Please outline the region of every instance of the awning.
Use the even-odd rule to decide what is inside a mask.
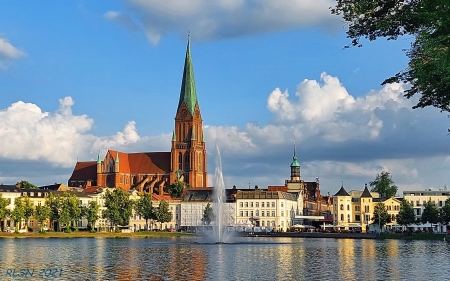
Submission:
[[[321,227],[326,228],[332,228],[336,227],[336,226],[328,224],[324,225],[321,225]]]
[[[294,228],[306,228],[304,227],[306,226],[297,224],[290,227]]]
[[[362,224],[354,223],[349,223],[348,226],[351,227],[359,227],[360,229],[361,225]]]

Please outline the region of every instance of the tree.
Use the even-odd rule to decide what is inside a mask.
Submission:
[[[396,220],[398,224],[406,226],[415,223],[415,216],[413,207],[407,200],[403,199],[401,202],[400,208],[399,212],[396,217]]]
[[[148,220],[153,219],[155,219],[155,216],[152,204],[152,197],[151,193],[145,192],[139,194],[139,199],[136,201],[135,206],[135,211],[136,213],[144,218],[146,222],[146,226],[145,228],[148,232]]]
[[[384,36],[389,40],[394,40],[403,35],[411,35],[415,38],[406,54],[410,60],[406,69],[385,80],[383,84],[395,82],[409,83],[411,87],[405,93],[405,98],[410,98],[417,94],[421,96],[417,104],[412,108],[422,108],[428,106],[438,107],[442,111],[450,111],[450,62],[449,58],[450,50],[450,2],[446,0],[416,0],[412,1],[396,0],[337,0],[336,6],[331,9],[332,14],[341,15],[348,26],[347,37],[352,39],[351,45],[361,47],[360,39],[365,38],[371,41]]]
[[[175,181],[170,185],[168,190],[171,197],[174,198],[180,198],[182,195],[184,190],[185,184],[184,182],[180,181]]]
[[[60,229],[60,225],[59,220],[60,220],[61,212],[62,201],[60,196],[58,195],[55,196],[53,193],[49,193],[45,201],[45,205],[49,207],[50,209],[50,219],[52,226],[51,228],[56,231]],[[58,225],[58,229],[54,228],[55,221]]]
[[[439,209],[435,202],[430,199],[425,205],[425,207],[422,214],[421,221],[424,224],[428,222],[432,225],[435,224],[439,223],[440,219],[439,218]]]
[[[172,214],[169,210],[169,204],[165,200],[161,200],[159,206],[156,210],[155,213],[155,217],[156,221],[161,223],[161,225],[160,229],[162,229],[162,224],[166,222],[170,222],[172,218]]]
[[[11,218],[15,223],[15,232],[18,233],[21,221],[24,220],[26,221],[26,226],[28,226],[27,222],[29,218],[33,215],[33,209],[31,205],[30,200],[28,197],[19,197],[15,199],[13,212],[12,210],[11,214]]]
[[[397,193],[398,187],[395,185],[389,172],[384,172],[384,170],[381,174],[377,174],[375,180],[370,182],[371,190],[373,192],[378,192],[380,195],[382,199],[388,199],[392,197]]]
[[[51,210],[49,206],[45,205],[39,205],[41,206],[36,206],[36,208],[34,212],[34,216],[36,219],[40,224],[40,233],[44,233],[45,232],[44,227],[44,222],[51,217]]]
[[[61,199],[61,211],[59,220],[61,225],[65,226],[65,232],[70,233],[71,231],[71,222],[74,222],[75,229],[78,229],[78,225],[77,223],[81,216],[82,210],[79,201],[78,197],[74,194],[69,193],[65,192]]]
[[[378,224],[380,226],[381,230],[384,225],[391,222],[391,217],[388,213],[385,204],[380,202],[376,205],[375,206],[373,215],[372,220],[374,224]]]
[[[116,226],[125,226],[129,224],[129,221],[132,214],[133,206],[133,201],[129,197],[130,194],[126,192],[126,191],[119,187],[114,189],[113,191],[107,190],[104,196],[105,201],[104,205],[106,208],[103,212],[103,218],[107,219]],[[117,227],[115,231],[120,231]]]
[[[26,189],[37,189],[39,188],[35,185],[27,181],[23,180],[17,183],[15,183],[21,187],[19,188]]]
[[[83,208],[83,216],[86,217],[86,218],[88,222],[88,228],[91,232],[95,232],[95,224],[98,219],[100,218],[99,211],[100,206],[99,205],[96,201],[93,200],[88,203],[88,206]]]
[[[1,192],[0,194],[0,221],[5,221],[6,218],[10,216],[10,210],[6,207],[9,205],[9,201],[7,198],[3,198]],[[3,222],[1,226],[2,230],[3,230]]]
[[[202,222],[203,224],[210,225],[211,222],[215,219],[215,215],[211,206],[210,203],[208,203],[205,208],[203,213]]]
[[[445,201],[445,204],[441,209],[440,217],[441,221],[444,225],[448,225],[450,222],[450,198]]]

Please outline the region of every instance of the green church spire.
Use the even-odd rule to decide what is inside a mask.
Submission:
[[[173,132],[172,141],[176,141],[175,129],[174,131],[173,129]]]
[[[191,140],[195,140],[196,139],[195,134],[194,126],[192,129]]]
[[[183,75],[179,101],[177,111],[179,110],[183,102],[185,103],[192,117],[194,114],[195,105],[197,104],[197,97],[195,83],[193,68],[191,56],[190,51],[190,41],[188,36],[188,40],[185,61]]]
[[[119,163],[119,155],[117,150],[116,155],[115,162],[118,163]]]
[[[100,153],[100,151],[99,151],[97,160],[97,164],[101,164]]]
[[[293,161],[290,166],[293,167],[300,167],[300,165],[297,160],[296,152],[296,148],[295,141],[294,139],[294,152]]]

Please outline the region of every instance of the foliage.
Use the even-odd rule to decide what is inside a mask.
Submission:
[[[83,216],[86,217],[86,218],[88,222],[88,229],[90,230],[94,230],[95,224],[98,219],[100,218],[99,211],[100,206],[99,205],[96,201],[93,200],[88,203],[88,206],[83,208]]]
[[[27,181],[23,180],[17,183],[16,184],[20,186],[21,189],[37,189],[39,188],[35,185]]]
[[[40,224],[40,232],[42,233],[46,232],[44,230],[44,222],[51,217],[51,210],[49,206],[45,205],[39,205],[41,206],[36,206],[36,208],[34,211],[34,216],[36,219]]]
[[[168,191],[171,197],[174,198],[180,198],[182,195],[185,187],[185,183],[181,181],[174,181],[169,187]]]
[[[375,204],[372,220],[374,224],[379,224],[381,228],[382,227],[388,223],[392,222],[391,221],[391,217],[388,213],[385,204],[380,202],[376,206]]]
[[[33,209],[31,205],[30,200],[28,197],[19,197],[15,199],[14,206],[15,204],[13,211],[11,212],[11,216],[12,220],[15,222],[16,228],[15,226],[15,231],[18,232],[19,227],[19,223],[23,220],[27,221],[33,214]]]
[[[66,232],[70,232],[71,231],[70,226],[70,222],[75,221],[75,225],[74,223],[76,230],[78,226],[77,221],[80,219],[82,212],[78,197],[74,194],[69,193],[65,192],[62,197],[61,200],[61,211],[59,220],[61,224],[61,225],[65,226],[65,230]]]
[[[400,208],[399,212],[396,217],[396,220],[399,225],[403,225],[406,226],[415,223],[415,216],[413,206],[407,200],[403,199],[401,202]]]
[[[215,215],[211,206],[210,203],[208,203],[205,208],[203,213],[202,222],[203,224],[210,225],[211,222],[215,219]]]
[[[152,204],[152,197],[151,193],[145,192],[139,194],[139,199],[136,201],[135,206],[135,210],[136,214],[141,216],[145,219],[146,223],[146,230],[148,230],[148,220],[153,218],[154,220],[155,216]]]
[[[62,201],[60,196],[56,196],[52,193],[50,192],[46,198],[45,203],[45,205],[49,207],[50,209],[50,219],[52,223],[52,230],[53,228],[53,222],[59,221],[61,214]]]
[[[169,210],[169,204],[165,200],[161,200],[159,206],[156,210],[155,213],[155,217],[156,221],[161,223],[161,230],[162,228],[162,224],[166,222],[170,222],[172,218],[172,214]]]
[[[440,217],[440,219],[443,224],[448,225],[450,222],[450,198],[449,198],[445,201],[445,205],[441,208]]]
[[[374,192],[378,192],[380,195],[382,199],[387,199],[393,197],[397,193],[398,187],[395,185],[389,172],[382,172],[380,176],[378,173],[375,179],[375,180],[369,183],[371,187],[371,191]]]
[[[384,36],[389,40],[394,40],[403,35],[412,35],[415,40],[411,43],[411,48],[406,53],[410,60],[407,68],[390,78],[386,79],[383,83],[400,82],[411,84],[411,88],[406,91],[405,97],[410,98],[417,94],[421,96],[418,103],[412,108],[422,108],[428,106],[433,106],[445,111],[450,111],[450,16],[450,2],[446,0],[416,0],[412,1],[394,0],[337,0],[336,6],[331,9],[332,14],[341,15],[348,26],[347,37],[352,39],[351,46],[361,46],[360,39],[365,38],[371,41]]]
[[[1,192],[0,195],[0,220],[3,220],[10,216],[10,211],[7,207],[9,204],[9,200],[7,198],[3,198]]]
[[[116,226],[120,225],[123,226],[128,225],[130,218],[132,214],[133,206],[133,202],[130,198],[128,193],[120,187],[113,190],[114,191],[107,190],[104,196],[105,201],[104,205],[106,208],[103,212],[102,216],[107,219],[111,222]]]
[[[428,222],[432,224],[435,224],[439,223],[440,219],[439,218],[439,209],[435,202],[430,199],[426,204],[422,214],[421,221],[422,223],[426,223]]]

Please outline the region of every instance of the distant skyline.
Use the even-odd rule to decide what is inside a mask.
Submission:
[[[313,182],[319,176],[322,194],[337,192],[343,182],[346,189],[361,189],[383,171],[390,172],[400,190],[440,189],[449,184],[450,157],[447,113],[431,108],[412,110],[416,100],[403,99],[403,92],[407,85],[393,84],[381,86],[381,82],[407,66],[407,59],[403,50],[409,47],[410,38],[402,37],[395,41],[378,40],[371,42],[364,40],[362,48],[343,48],[350,43],[345,34],[346,28],[340,18],[330,14],[329,8],[335,1],[308,1],[300,0],[260,1],[242,0],[196,1],[116,0],[104,2],[76,1],[69,3],[32,2],[23,4],[3,3],[0,15],[0,183],[13,184],[23,179],[39,186],[60,182],[66,184],[77,161],[95,160],[99,152],[102,159],[109,148],[126,152],[170,151],[171,138],[179,95],[188,31],[190,35],[196,86],[203,122],[208,154],[208,171],[212,181],[214,170],[214,147],[217,142],[221,152],[226,187],[252,188],[256,186],[281,185],[289,178],[295,138],[302,179]]]

